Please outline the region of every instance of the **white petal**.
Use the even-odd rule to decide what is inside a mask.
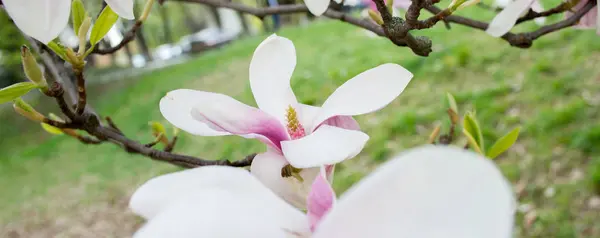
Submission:
[[[309,229],[307,219],[304,214],[294,208],[279,198],[246,171],[236,168],[210,166],[162,176],[149,181],[138,190],[131,201],[132,208],[137,212],[135,206],[143,206],[146,211],[151,208],[153,213],[149,222],[140,229],[134,236],[139,238],[158,237],[274,237],[293,237],[292,233],[306,233]],[[236,228],[231,229],[234,223]]]
[[[26,34],[46,44],[56,38],[64,29],[67,25],[70,14],[71,0],[2,0],[3,4],[8,14],[13,20],[17,27]]]
[[[309,10],[313,15],[318,16],[322,15],[327,9],[329,5],[330,0],[305,0],[304,2]]]
[[[212,93],[205,92],[187,89],[180,89],[169,92],[160,102],[160,110],[163,116],[173,125],[187,132],[195,135],[210,136],[230,135],[230,133],[211,129],[208,125],[193,118],[191,112],[193,104],[194,105],[202,100]]]
[[[285,123],[284,119],[286,110],[289,106],[297,103],[296,98],[290,86],[290,80],[296,65],[296,52],[293,44],[289,39],[273,34],[263,41],[257,48],[254,53],[249,70],[250,86],[257,104],[260,109],[270,114]]]
[[[278,152],[268,150],[266,153],[258,154],[254,159],[251,166],[251,173],[257,178],[266,186],[289,203],[294,206],[300,209],[306,209],[306,199],[309,193],[312,184],[319,172],[319,168],[313,168],[303,169],[300,174],[304,181],[302,183],[293,177],[287,177],[285,178],[281,176],[281,169],[288,163],[284,157]]]
[[[316,238],[342,237],[346,238],[373,237],[383,238],[402,237],[436,238],[445,237],[476,238],[508,238],[512,236],[513,220],[516,202],[510,185],[492,161],[472,152],[460,148],[428,145],[407,151],[381,167],[369,176],[358,183],[340,198],[333,209],[323,219],[314,236]]]
[[[518,18],[525,12],[529,9],[534,0],[516,0],[510,4],[499,13],[496,16],[489,25],[486,31],[489,34],[495,37],[500,37],[510,31],[515,24]]]
[[[221,188],[236,191],[257,190],[261,187],[259,183],[241,181],[248,180],[255,181],[247,171],[240,169],[222,166],[208,166],[198,168],[185,170],[156,177],[148,181],[138,188],[131,198],[130,203],[130,208],[137,214],[147,219],[152,218],[171,203],[179,198],[204,189]]]
[[[275,148],[280,148],[280,141],[289,139],[286,129],[276,118],[258,109],[242,103],[226,95],[214,93],[200,92],[199,90],[197,94],[199,101],[193,105],[191,112],[193,118],[204,123],[213,129],[219,131],[224,131],[247,138],[256,138],[269,145]]]
[[[319,114],[315,119],[313,125],[317,125],[333,116],[351,116],[364,114],[378,110],[384,107],[400,95],[414,75],[401,66],[396,64],[384,64],[368,70],[360,74],[349,80],[338,88],[324,103]]]
[[[134,5],[134,1],[132,0],[105,0],[105,1],[110,7],[113,11],[121,17],[127,19],[131,20],[135,19],[133,9]]]
[[[353,130],[349,130],[327,125],[322,125],[313,133],[297,140],[285,141],[281,143],[283,153],[288,162],[293,166],[297,168],[307,168],[316,167],[338,163],[342,161],[356,156],[363,148],[369,138],[369,136],[362,132]]]

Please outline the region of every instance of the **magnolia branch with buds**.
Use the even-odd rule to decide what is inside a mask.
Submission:
[[[383,0],[374,0],[380,15],[381,21],[376,23],[369,19],[363,19],[355,17],[340,11],[341,5],[332,2],[323,16],[351,24],[357,27],[368,30],[380,36],[388,38],[394,44],[401,47],[409,47],[416,55],[427,56],[431,53],[432,40],[426,37],[412,35],[410,31],[427,29],[435,26],[438,22],[453,23],[485,31],[488,27],[488,23],[461,16],[452,15],[456,8],[449,8],[441,9],[435,6],[441,0],[413,0],[404,17],[393,17]],[[309,13],[308,8],[303,4],[296,4],[267,7],[253,7],[240,3],[224,0],[169,0],[173,1],[195,3],[229,9],[255,16],[262,19],[267,16],[277,14]],[[584,7],[576,11],[574,15],[559,22],[541,27],[537,30],[531,32],[515,33],[507,33],[501,37],[512,46],[522,48],[529,48],[536,39],[549,33],[572,26],[596,5],[596,1],[589,1]],[[517,20],[517,24],[533,20],[540,17],[545,17],[569,11],[573,5],[571,1],[561,3],[555,7],[542,12],[537,12],[530,10],[522,17]],[[126,33],[124,38],[117,46],[107,49],[95,49],[92,53],[105,54],[115,52],[134,39],[135,32],[141,27],[143,21],[139,21]],[[424,20],[418,20],[423,9],[435,15]],[[168,0],[158,0],[161,4]],[[486,8],[495,12],[498,9]]]

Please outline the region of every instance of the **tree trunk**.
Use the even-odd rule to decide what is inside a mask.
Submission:
[[[220,14],[217,8],[212,6],[208,6],[210,13],[213,17],[213,20],[214,18],[216,24],[219,29],[222,29],[222,24],[220,16]]]
[[[238,11],[236,11],[237,14],[240,19],[242,25],[243,33],[246,34],[250,34],[250,29],[249,24],[245,16],[242,12]]]
[[[165,5],[161,5],[159,9],[160,9],[160,14],[162,19],[163,25],[163,43],[171,43],[173,42],[172,33],[171,35],[170,21],[169,19],[167,10]]]
[[[187,8],[185,3],[179,3],[180,10],[185,20],[185,23],[189,30],[193,33],[193,32],[197,32],[201,30],[205,27],[203,23],[198,22],[197,19],[194,18],[192,13],[190,12],[189,8]]]

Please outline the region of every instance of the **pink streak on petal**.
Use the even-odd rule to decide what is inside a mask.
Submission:
[[[327,179],[324,170],[322,170],[313,183],[309,194],[307,200],[307,213],[310,224],[311,231],[314,231],[316,227],[321,219],[332,207],[336,199],[335,194]]]
[[[334,116],[324,121],[321,125],[323,125],[323,124],[337,127],[345,129],[360,131],[360,126],[352,116]]]
[[[228,132],[232,134],[241,136],[247,138],[256,138],[271,147],[281,150],[280,142],[284,140],[289,140],[286,130],[277,119],[256,108],[252,108],[244,112],[245,118],[237,117],[227,117],[219,116],[216,114],[209,118],[205,113],[192,109],[192,114],[194,118],[206,124],[211,128],[218,131]],[[219,117],[213,117],[217,115]]]
[[[596,27],[596,21],[598,12],[597,10],[597,6],[593,8],[590,11],[580,19],[577,25],[574,26],[574,28],[581,29],[592,29]],[[573,15],[572,10],[573,12],[578,10],[585,6],[588,2],[588,0],[581,0],[577,5],[572,8],[571,11],[565,11],[565,18],[569,18]]]

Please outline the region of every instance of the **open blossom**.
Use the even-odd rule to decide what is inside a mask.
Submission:
[[[524,0],[506,1],[495,1],[500,6],[505,6],[501,12],[497,14],[495,18],[491,21],[486,31],[489,34],[495,37],[500,37],[509,32],[514,26],[519,18],[525,14],[531,9],[534,11],[539,12],[543,11],[543,8],[540,2],[536,0]],[[535,20],[537,24],[542,24],[546,21],[543,17]]]
[[[598,24],[598,15],[600,12],[600,8],[596,7],[595,5],[592,9],[581,18],[575,27],[575,28],[586,29],[596,29],[596,33],[600,35],[600,24]],[[572,12],[576,11],[582,8],[588,3],[588,0],[580,0],[578,4],[571,9],[572,10],[565,13],[565,17],[568,18],[572,16],[573,14]]]
[[[261,181],[291,203],[302,208],[313,179],[319,172],[319,167],[328,165],[328,176],[331,180],[333,165],[356,155],[361,151],[369,137],[359,130],[358,124],[351,116],[372,112],[384,107],[398,96],[404,90],[413,75],[401,66],[394,64],[384,64],[359,74],[342,85],[319,107],[302,104],[298,102],[290,86],[290,80],[296,64],[295,46],[289,39],[273,35],[262,42],[254,52],[249,71],[250,85],[258,108],[246,105],[226,95],[209,92],[184,89],[170,91],[160,102],[160,110],[164,117],[175,126],[192,134],[206,136],[238,135],[247,138],[256,138],[267,145],[267,152],[257,155],[251,165],[251,171]]]
[[[204,237],[226,237],[230,238],[251,237],[271,238],[296,237],[330,238],[334,237],[353,238],[376,237],[380,238],[403,237],[436,238],[456,237],[465,238],[511,238],[516,202],[510,185],[491,161],[475,153],[455,147],[427,145],[407,151],[386,163],[346,192],[338,201],[323,175],[315,180],[309,200],[308,214],[303,213],[282,200],[243,169],[217,166],[203,167],[165,175],[150,180],[140,187],[130,199],[130,208],[148,221],[133,237],[140,238],[175,237],[181,238]]]
[[[46,44],[56,38],[67,26],[71,10],[71,0],[2,0],[5,9],[14,22],[16,26],[26,34]],[[105,0],[112,10],[120,16],[127,19],[134,19],[133,8],[133,0]]]

